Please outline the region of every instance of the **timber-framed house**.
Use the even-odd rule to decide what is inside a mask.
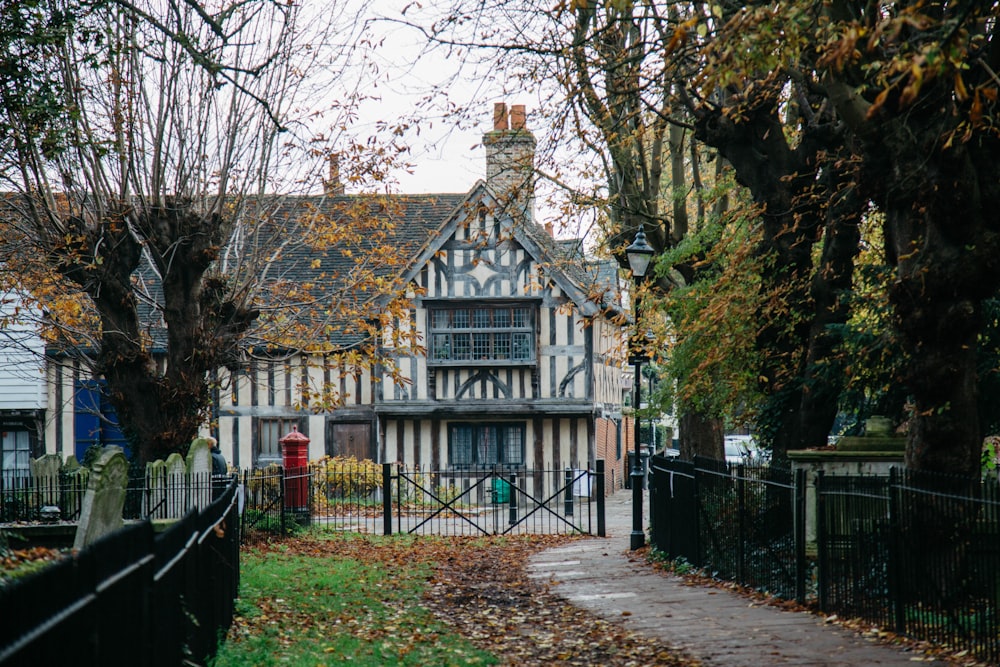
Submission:
[[[443,470],[496,466],[542,470],[582,469],[598,458],[606,460],[608,490],[621,486],[624,454],[631,429],[622,418],[624,318],[620,314],[617,270],[611,264],[586,260],[580,241],[558,240],[533,218],[534,138],[526,126],[524,106],[495,106],[493,130],[484,134],[488,175],[467,193],[393,196],[394,231],[399,248],[407,248],[408,261],[400,269],[409,288],[410,313],[395,320],[375,337],[381,362],[370,369],[349,371],[311,363],[305,354],[287,353],[273,359],[255,357],[239,370],[219,370],[211,429],[230,464],[239,468],[258,467],[281,460],[280,439],[295,428],[309,437],[309,459],[343,455]],[[337,408],[320,413],[303,408],[303,388],[334,384],[341,401]],[[333,169],[323,202],[350,201]],[[66,440],[56,451],[73,452],[72,425],[68,423],[53,440]],[[66,380],[54,379],[49,392],[74,392]],[[420,346],[393,347],[401,331]]]

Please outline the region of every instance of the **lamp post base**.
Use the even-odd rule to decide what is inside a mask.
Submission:
[[[636,550],[642,548],[645,544],[645,536],[643,532],[639,532],[633,531],[630,535],[630,550]]]
[[[630,550],[635,550],[645,546],[645,536],[642,523],[642,507],[643,503],[642,494],[644,477],[641,468],[634,468],[631,473],[631,482],[633,497],[633,505],[632,509],[633,519],[633,527],[630,537]]]

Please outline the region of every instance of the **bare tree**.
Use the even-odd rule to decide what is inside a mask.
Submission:
[[[243,337],[257,325],[265,285],[274,283],[272,268],[296,245],[311,243],[337,225],[349,230],[352,224],[332,215],[297,224],[303,210],[290,194],[316,192],[334,141],[360,174],[369,166],[382,175],[398,150],[367,152],[343,137],[362,75],[345,73],[360,45],[358,14],[329,7],[316,13],[296,3],[255,0],[209,5],[197,2],[44,0],[29,7],[4,7],[22,27],[4,32],[14,74],[2,81],[4,139],[0,145],[4,179],[11,192],[4,209],[7,279],[43,307],[51,341],[74,350],[96,377],[104,378],[124,431],[144,461],[184,447],[205,422],[209,400],[208,373],[220,366],[238,364]],[[321,120],[323,99],[338,116]]]

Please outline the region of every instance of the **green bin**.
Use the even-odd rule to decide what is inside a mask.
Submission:
[[[493,504],[509,503],[510,493],[510,487],[509,482],[499,477],[494,477],[492,482],[493,500]]]

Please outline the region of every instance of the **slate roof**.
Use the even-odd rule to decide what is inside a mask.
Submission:
[[[294,219],[310,210],[336,219],[351,215],[363,215],[389,221],[394,225],[388,230],[392,237],[391,241],[399,250],[412,258],[434,237],[444,221],[460,208],[467,197],[467,193],[441,193],[414,195],[348,195],[333,197],[304,197],[287,199],[276,213],[278,217]],[[310,263],[316,256],[310,253],[308,248],[297,246],[282,257],[283,270],[290,276],[306,280],[315,272]],[[353,263],[349,258],[336,254],[322,256],[322,270],[344,271],[350,269]],[[363,240],[358,246],[358,251],[371,250],[373,246]]]
[[[387,235],[378,239],[363,237],[325,248],[315,248],[302,244],[291,244],[283,250],[280,259],[272,270],[271,279],[300,284],[317,281],[317,276],[336,276],[330,288],[332,294],[356,268],[356,259],[372,256],[388,245],[395,256],[395,264],[385,264],[386,257],[373,257],[372,271],[375,275],[402,274],[414,263],[416,257],[436,238],[443,223],[454,216],[462,214],[461,207],[468,197],[467,193],[438,193],[414,195],[345,195],[333,197],[293,197],[284,199],[272,218],[291,222],[279,231],[284,235],[296,235],[298,222],[317,215],[337,220],[357,218],[362,225],[365,219],[375,219],[389,224],[382,226],[374,233]],[[326,336],[326,341],[340,347],[348,347],[361,341],[365,335],[353,323],[341,321]],[[380,294],[355,292],[343,296],[354,299],[360,304],[380,299]],[[342,252],[346,246],[351,251],[349,256]]]
[[[314,283],[319,275],[344,276],[355,268],[355,259],[388,243],[404,261],[393,265],[374,265],[376,276],[391,273],[412,277],[446,240],[450,229],[478,211],[480,204],[489,204],[490,194],[481,181],[467,193],[317,196],[283,197],[268,206],[270,211],[256,227],[248,227],[244,251],[249,256],[252,243],[259,243],[265,251],[274,252],[275,242],[288,241],[279,258],[269,269],[268,280],[287,284]],[[611,261],[596,262],[585,257],[579,240],[555,240],[541,227],[530,222],[514,226],[515,237],[540,263],[587,317],[619,308],[617,266]],[[388,236],[377,243],[367,237],[353,244],[351,256],[344,255],[336,246],[317,248],[297,242],[302,233],[299,226],[313,214],[340,220],[350,215],[389,221],[391,225],[381,228]],[[338,347],[348,347],[363,341],[364,333],[350,322],[341,321],[326,336],[326,341]],[[140,313],[157,348],[165,349],[166,337],[161,321],[151,304],[140,302]],[[162,304],[162,290],[152,269],[145,265],[137,272],[136,279],[144,282],[147,291]],[[376,300],[379,294],[349,294],[360,302]],[[246,344],[259,346],[263,339],[250,337]]]

